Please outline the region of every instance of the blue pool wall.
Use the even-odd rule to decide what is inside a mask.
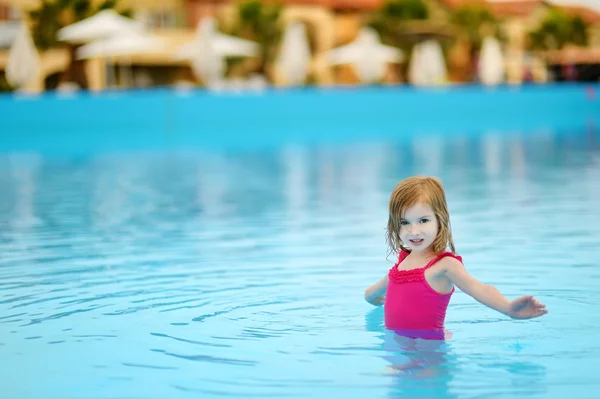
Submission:
[[[202,90],[182,92],[166,88],[130,91],[84,92],[68,95],[50,92],[37,96],[4,94],[0,96],[0,152],[27,151],[83,151],[204,147],[277,145],[283,142],[330,142],[356,140],[400,140],[404,135],[433,134],[477,134],[491,132],[523,132],[549,130],[556,132],[594,128],[600,116],[600,84],[561,84],[487,88],[479,86],[455,86],[421,89],[407,87],[271,89],[263,92],[213,93]]]

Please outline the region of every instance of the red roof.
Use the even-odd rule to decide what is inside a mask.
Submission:
[[[544,0],[516,0],[518,1],[498,2],[489,2],[488,4],[492,12],[498,17],[526,17],[530,15],[535,9],[545,4]]]
[[[301,5],[318,5],[337,10],[374,10],[379,8],[385,4],[385,0],[271,0],[271,2],[284,4]]]
[[[330,8],[341,10],[345,9],[368,10],[372,10],[377,9],[384,5],[385,2],[382,0],[326,0],[325,2],[330,4]]]
[[[486,6],[487,4],[486,0],[439,0],[442,4],[450,8],[458,8],[464,6],[473,5],[482,6]]]
[[[586,7],[576,6],[567,6],[557,5],[556,7],[560,9],[566,13],[571,16],[579,16],[586,22],[590,24],[600,24],[600,13],[596,11]]]

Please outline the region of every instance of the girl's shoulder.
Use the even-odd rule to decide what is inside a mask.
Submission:
[[[462,263],[463,261],[463,259],[461,255],[455,253],[449,252],[451,251],[448,251],[438,254],[437,258],[440,259],[447,258],[451,259],[455,259]]]
[[[429,266],[436,264],[444,269],[450,266],[454,266],[463,265],[463,259],[460,255],[450,252],[442,252],[433,260]]]

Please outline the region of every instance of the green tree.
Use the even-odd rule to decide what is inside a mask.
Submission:
[[[32,36],[37,48],[41,50],[47,50],[51,48],[60,46],[68,48],[70,55],[70,62],[69,66],[62,76],[60,80],[77,82],[82,87],[87,87],[87,83],[82,62],[75,59],[75,54],[78,46],[59,42],[58,37],[58,31],[65,26],[79,21],[89,17],[105,9],[114,9],[117,5],[117,0],[106,0],[97,6],[93,6],[90,0],[55,0],[53,1],[43,0],[38,8],[30,12],[30,16],[32,23]],[[126,16],[131,15],[131,11],[127,10],[120,13]]]
[[[411,44],[407,38],[409,31],[407,24],[412,21],[421,21],[429,19],[429,10],[423,0],[388,0],[381,9],[374,13],[368,25],[375,29],[379,34],[384,43],[407,50]]]
[[[451,14],[450,21],[463,35],[468,41],[471,47],[472,53],[476,53],[480,49],[483,39],[487,35],[492,35],[497,37],[501,36],[498,22],[489,9],[485,7],[471,5],[467,5],[458,8]]]
[[[452,13],[450,17],[450,22],[455,28],[457,33],[456,37],[459,41],[460,45],[465,47],[468,59],[468,63],[462,66],[462,72],[463,78],[470,80],[477,74],[476,65],[473,61],[479,55],[484,38],[488,36],[492,36],[502,41],[506,41],[502,33],[499,22],[488,8],[484,6],[472,5],[467,5],[456,8]]]
[[[257,0],[251,0],[239,3],[237,9],[238,19],[237,24],[233,29],[231,33],[237,36],[242,37],[257,42],[261,48],[259,73],[264,74],[268,65],[275,59],[278,44],[281,38],[282,30],[279,20],[281,12],[281,6],[277,4],[266,4]],[[240,59],[232,59],[230,63],[235,63],[240,61]]]
[[[423,0],[389,0],[384,6],[382,10],[384,15],[396,20],[421,20],[429,18],[429,11]]]
[[[572,17],[568,15],[563,11],[559,9],[553,9],[534,31],[530,32],[529,37],[531,47],[535,50],[547,50],[562,49],[565,45],[570,44],[581,46],[587,46],[588,42],[588,33],[589,25],[579,16]]]
[[[43,0],[39,7],[30,12],[30,16],[32,23],[32,34],[34,42],[39,49],[44,50],[62,45],[58,40],[57,34],[60,29],[67,25],[89,17],[105,9],[114,9],[117,5],[117,0],[106,0],[96,7],[93,7],[90,0],[57,0],[53,1]],[[131,15],[131,11],[128,10],[121,13],[124,15]]]

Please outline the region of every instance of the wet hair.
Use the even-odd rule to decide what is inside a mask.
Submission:
[[[428,206],[433,210],[438,223],[439,229],[437,235],[432,244],[432,250],[436,254],[443,252],[448,248],[455,254],[455,247],[453,242],[448,209],[444,190],[442,184],[437,178],[425,176],[414,176],[406,179],[397,184],[392,192],[389,203],[389,217],[386,232],[386,239],[390,253],[398,253],[402,251],[410,252],[407,248],[403,246],[400,236],[400,223],[407,209],[418,203],[422,203]]]

